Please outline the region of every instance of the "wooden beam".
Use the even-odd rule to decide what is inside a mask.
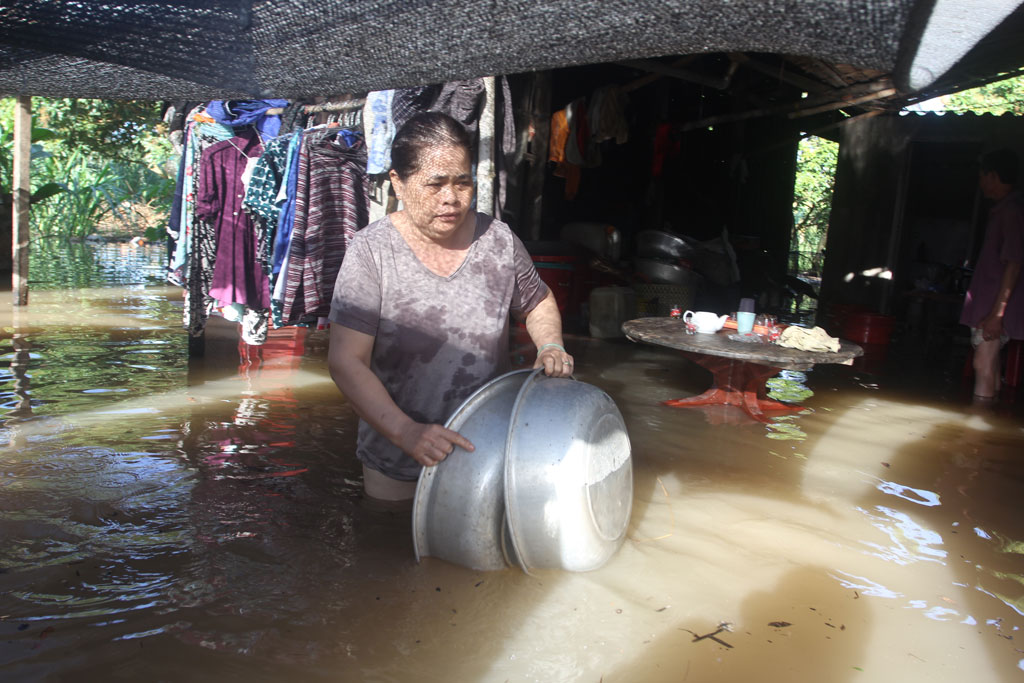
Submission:
[[[682,124],[678,128],[683,132],[725,123],[730,123],[765,116],[784,114],[789,118],[793,118],[856,105],[891,96],[896,93],[888,79],[882,79],[871,83],[857,84],[848,88],[785,103],[734,113],[715,115]]]
[[[730,58],[741,65],[810,93],[819,94],[832,89],[832,88],[820,82],[785,70],[786,62],[777,66],[768,64],[742,53],[729,53]]]
[[[31,112],[31,96],[19,96],[17,100],[14,113],[13,188],[12,247],[12,285],[13,305],[23,306],[28,305],[29,246],[30,173],[32,117]]]
[[[662,74],[649,73],[648,75],[639,78],[626,84],[620,86],[620,90],[626,93],[646,86],[663,78]],[[669,66],[676,68],[680,68],[696,59],[696,55],[688,55],[672,62]]]
[[[830,103],[816,107],[805,109],[789,114],[789,118],[798,118],[843,108],[850,106],[854,106],[890,97],[897,94],[897,89],[890,88],[876,92],[865,94],[858,97],[854,97],[846,98],[841,101]]]
[[[736,63],[731,61],[724,76],[720,78],[715,78],[651,60],[637,60],[617,61],[619,65],[655,73],[721,90],[727,89],[731,83],[731,79],[736,69]]]

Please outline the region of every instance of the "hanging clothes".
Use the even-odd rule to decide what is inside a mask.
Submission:
[[[625,113],[627,102],[627,97],[620,87],[613,85],[608,85],[595,90],[591,96],[588,111],[588,116],[593,141],[599,143],[613,139],[620,145],[628,142],[629,126]]]
[[[255,227],[249,213],[243,210],[243,201],[249,176],[263,150],[261,138],[255,129],[242,129],[231,139],[216,143],[204,151],[202,157],[199,190],[196,200],[196,216],[213,226],[215,231],[216,253],[208,295],[222,305],[239,304],[256,309],[270,309],[269,286],[266,274],[257,264]]]
[[[464,125],[469,132],[474,144],[478,144],[480,116],[483,110],[486,96],[485,78],[450,81],[444,84],[395,90],[392,99],[392,119],[396,131],[415,114],[430,111],[446,113]],[[506,76],[496,77],[495,109],[495,138],[498,143],[498,153],[494,154],[495,170],[498,180],[498,189],[493,207],[481,207],[493,212],[494,216],[500,219],[506,198],[508,170],[514,166],[512,159],[517,147],[514,116],[510,87]]]
[[[183,187],[184,183],[185,161],[184,148],[180,159],[168,222],[166,229],[167,241],[168,279],[180,285],[182,280],[174,280],[172,274],[174,272],[173,263],[179,239],[184,239],[181,229],[181,218],[183,206]],[[182,127],[183,143],[188,129],[192,124],[187,122]]]
[[[189,123],[182,162],[184,169],[182,176],[182,207],[180,215],[179,234],[167,279],[184,287],[183,325],[192,337],[200,336],[205,328],[212,302],[208,296],[215,255],[216,239],[214,227],[197,217],[195,201],[201,169],[201,154],[209,147],[234,135],[233,129],[217,122],[205,112],[205,106],[201,105],[188,114]]]
[[[555,166],[554,175],[565,178],[564,196],[566,200],[573,200],[577,195],[581,177],[581,169],[579,165],[569,162],[567,158],[567,149],[571,134],[570,116],[572,112],[571,106],[553,113],[550,124],[549,151],[549,161],[554,162]]]
[[[679,156],[681,149],[681,142],[677,134],[674,134],[672,125],[667,123],[660,123],[656,129],[653,144],[653,152],[651,166],[651,178],[661,178],[666,162],[674,159]]]
[[[215,100],[208,103],[206,107],[206,113],[219,123],[234,128],[253,126],[258,130],[262,138],[268,141],[279,134],[281,123],[280,113],[271,114],[270,111],[282,109],[288,106],[289,101],[284,99],[265,99],[263,100]]]
[[[510,170],[515,168],[514,158],[517,151],[517,141],[512,98],[510,85],[507,77],[503,75],[498,80],[500,95],[497,99],[495,121],[496,125],[495,137],[500,143],[501,153],[496,155],[496,168],[498,180],[498,191],[495,195],[494,217],[501,219],[507,195],[507,184]]]
[[[204,150],[213,144],[231,138],[234,134],[233,129],[217,122],[205,114],[205,108],[200,106],[193,109],[188,115],[182,156],[179,169],[179,182],[174,195],[181,198],[180,209],[171,213],[168,232],[174,239],[168,266],[168,281],[185,287],[189,277],[189,254],[192,248],[195,214],[195,194],[198,183],[201,155]],[[187,319],[184,323],[189,326]]]
[[[461,123],[470,133],[472,139],[476,140],[478,136],[479,120],[483,109],[486,92],[483,78],[455,81],[444,83],[434,100],[431,104],[429,110],[445,113]]]
[[[335,279],[352,235],[369,223],[371,175],[381,178],[390,167],[390,147],[395,132],[410,116],[423,111],[445,111],[476,133],[485,95],[482,78],[420,88],[369,93],[365,101],[337,116],[330,114],[331,125],[306,129],[290,127],[280,136],[280,115],[271,111],[282,107],[296,122],[309,111],[282,100],[216,100],[198,108],[186,127],[186,142],[179,173],[169,265],[186,291],[185,323],[192,335],[201,335],[209,315],[214,312],[241,324],[243,341],[259,345],[266,337],[268,326],[310,325],[328,314]],[[496,97],[496,138],[502,151],[494,156],[500,174],[516,143],[507,78]],[[503,176],[494,209],[499,212],[504,196]]]
[[[324,317],[328,314],[334,283],[348,244],[355,232],[367,225],[369,212],[369,193],[366,170],[366,147],[360,134],[350,130],[335,128],[306,133],[300,152],[296,194],[296,209],[289,249],[284,298],[282,302],[282,319],[285,324],[293,324],[309,316]]]
[[[265,144],[263,152],[255,164],[243,201],[243,209],[249,213],[255,225],[257,260],[266,274],[271,274],[272,247],[282,205],[278,200],[279,190],[283,183],[287,162],[287,155],[293,134],[285,134],[272,139]]]
[[[397,132],[411,117],[419,113],[430,111],[440,91],[440,86],[435,85],[399,89],[395,90],[392,101],[392,119]]]
[[[284,181],[276,199],[281,206],[277,228],[275,233],[271,259],[271,273],[276,277],[282,270],[294,223],[299,161],[299,157],[304,131],[297,131],[291,138],[286,154],[286,165],[284,171]],[[283,296],[274,296],[279,301],[283,300]]]
[[[248,218],[241,206],[249,176],[262,149],[250,144],[277,134],[280,126],[280,110],[288,106],[288,100],[252,100],[222,101],[216,100],[195,108],[187,118],[186,132],[176,195],[180,195],[180,207],[174,214],[168,233],[175,233],[168,268],[168,279],[185,287],[183,322],[192,336],[201,336],[211,311],[220,308],[223,315],[241,320],[243,338],[250,343],[263,343],[269,317],[269,288],[258,260],[252,256],[258,238],[250,225],[247,230],[236,217]],[[203,163],[224,154],[231,140],[243,163]],[[207,153],[218,144],[221,151],[211,156]]]
[[[385,91],[370,92],[367,96],[363,110],[364,139],[367,146],[367,173],[372,175],[386,173],[391,169],[390,149],[396,131],[392,116],[392,102],[394,98],[394,89]]]

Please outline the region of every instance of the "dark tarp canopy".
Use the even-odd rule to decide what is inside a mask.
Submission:
[[[493,2],[438,0],[8,0],[0,6],[0,94],[132,99],[205,99],[233,97],[276,97],[289,99],[417,85],[586,64],[710,53],[764,53],[809,58],[831,65],[850,65],[892,78],[903,100],[965,88],[1024,65],[1024,17],[1016,0],[988,0],[984,3],[943,0],[507,0]],[[831,68],[830,73],[849,74],[852,70]],[[865,79],[855,76],[834,87]]]

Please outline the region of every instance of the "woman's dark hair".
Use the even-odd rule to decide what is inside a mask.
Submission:
[[[980,170],[984,173],[991,172],[995,172],[1003,183],[1011,185],[1015,184],[1018,178],[1019,166],[1018,158],[1015,152],[1007,148],[1003,148],[989,152],[982,157],[980,163]]]
[[[462,147],[472,159],[472,141],[469,133],[463,125],[449,115],[439,112],[425,112],[414,115],[400,128],[393,141],[391,149],[392,169],[404,180],[419,170],[422,155],[427,149],[438,146],[451,146]]]

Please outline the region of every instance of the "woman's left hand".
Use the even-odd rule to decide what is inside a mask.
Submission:
[[[570,377],[575,369],[573,356],[554,346],[549,346],[542,349],[538,355],[533,367],[536,368],[543,367],[546,375],[554,377]]]

